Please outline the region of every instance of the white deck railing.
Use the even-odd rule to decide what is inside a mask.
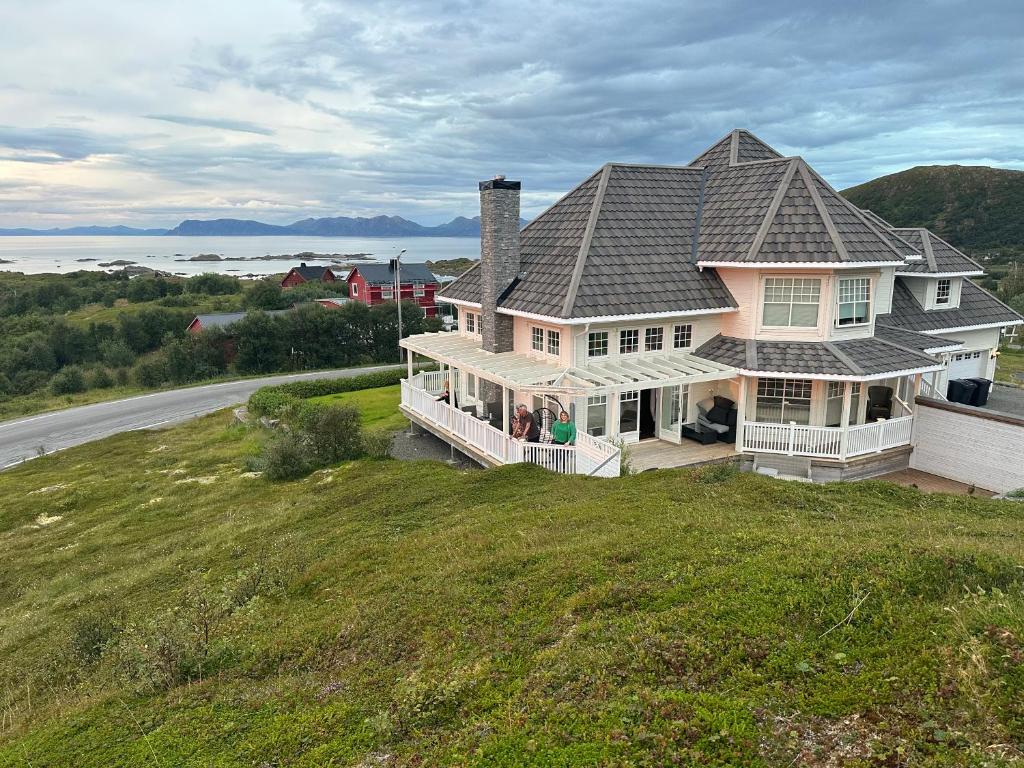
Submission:
[[[533,463],[560,474],[582,474],[603,477],[617,477],[620,473],[620,450],[612,444],[579,432],[575,446],[520,442],[470,413],[463,412],[435,398],[443,382],[438,372],[424,372],[401,382],[401,402],[403,407],[442,431],[459,439],[499,464]]]
[[[745,451],[839,459],[845,459],[910,444],[913,419],[912,414],[892,419],[880,419],[873,423],[851,426],[847,428],[800,425],[793,422],[786,424],[755,422],[745,422],[743,428],[743,444],[737,448]]]

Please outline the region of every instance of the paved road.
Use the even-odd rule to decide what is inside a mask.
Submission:
[[[312,379],[347,377],[401,367],[385,365],[369,367],[273,376],[152,393],[126,399],[76,407],[0,423],[0,470],[37,456],[42,452],[50,453],[122,432],[171,425],[245,401],[257,389],[267,385]]]

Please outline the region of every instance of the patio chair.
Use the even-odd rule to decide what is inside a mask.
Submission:
[[[870,422],[879,419],[891,419],[892,407],[893,391],[891,387],[885,386],[870,386],[868,389],[867,418]]]
[[[538,408],[533,413],[534,420],[540,431],[538,442],[543,443],[553,443],[551,428],[558,416],[550,409],[546,408]]]

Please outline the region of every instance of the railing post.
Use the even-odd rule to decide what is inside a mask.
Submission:
[[[796,421],[789,421],[789,431],[788,448],[787,455],[794,456],[795,444],[795,433]]]
[[[878,427],[878,437],[876,453],[880,453],[883,449],[884,439],[884,435],[886,419],[882,418],[877,419]]]

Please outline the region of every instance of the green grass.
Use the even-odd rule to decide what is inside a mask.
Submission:
[[[145,302],[129,302],[125,299],[119,299],[114,306],[107,307],[99,303],[89,304],[65,315],[68,322],[74,325],[86,327],[91,323],[101,323],[116,324],[121,314],[136,314],[145,309],[166,309],[193,315],[218,312],[240,311],[241,296],[237,294],[224,296],[200,296],[191,304],[181,307],[163,305],[159,299]]]
[[[1012,350],[1003,346],[997,359],[995,375],[995,380],[1000,382],[1012,384],[1019,386],[1024,385],[1024,379],[1014,378],[1014,374],[1024,374],[1024,350]]]
[[[654,472],[612,481],[555,476],[530,466],[464,472],[433,462],[357,461],[278,486],[245,474],[244,462],[264,438],[220,413],[168,431],[130,433],[30,462],[0,475],[0,766],[118,766],[929,765],[1004,765],[1024,747],[1024,600],[1021,563],[1024,518],[1019,504],[921,493],[880,482],[825,485],[790,483],[716,467]]]
[[[379,429],[398,430],[407,425],[408,421],[398,410],[400,399],[400,385],[341,393],[311,398],[312,402],[331,404],[351,404],[360,409],[364,427]]]

